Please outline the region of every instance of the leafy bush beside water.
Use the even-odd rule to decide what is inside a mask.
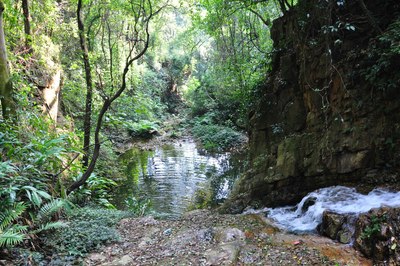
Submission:
[[[226,150],[242,145],[246,140],[243,134],[232,129],[228,127],[219,125],[197,123],[193,126],[192,131],[193,135],[198,139],[199,139],[205,149],[209,151],[217,151]]]
[[[146,120],[142,120],[142,121],[135,123],[134,122],[130,123],[127,130],[128,130],[129,135],[133,137],[146,138],[150,138],[152,137],[154,133],[158,132],[159,128],[158,124],[157,123]]]

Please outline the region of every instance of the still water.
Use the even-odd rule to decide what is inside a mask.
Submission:
[[[168,217],[178,217],[186,211],[197,189],[204,188],[207,184],[211,184],[211,189],[213,190],[214,200],[220,200],[227,197],[234,181],[238,175],[239,170],[232,167],[232,161],[229,153],[208,155],[200,152],[193,140],[189,139],[185,139],[175,143],[159,147],[151,151],[135,149],[131,149],[122,155],[121,160],[126,164],[126,178],[118,183],[120,184],[115,194],[114,203],[120,208],[124,208],[124,202],[128,197],[133,196],[143,199],[150,199],[155,212]]]

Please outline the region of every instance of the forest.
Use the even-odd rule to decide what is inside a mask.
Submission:
[[[400,81],[400,5],[397,1],[347,0],[30,0],[0,0],[0,265],[371,265],[377,263],[397,266],[400,261],[400,231],[397,217],[400,213],[399,171],[400,145],[400,102],[397,97]],[[353,203],[364,208],[345,209]]]

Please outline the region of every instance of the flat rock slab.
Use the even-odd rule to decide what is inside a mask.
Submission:
[[[225,215],[215,214],[208,211],[195,211],[187,214],[178,220],[156,220],[150,217],[122,220],[118,227],[123,239],[120,243],[115,243],[104,248],[100,252],[94,253],[86,258],[85,265],[100,265],[104,266],[119,265],[338,265],[373,265],[370,261],[364,259],[351,247],[336,243],[328,239],[316,236],[301,236],[288,234],[273,228],[268,221],[257,215]]]

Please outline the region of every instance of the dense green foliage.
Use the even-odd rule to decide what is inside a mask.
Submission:
[[[115,226],[122,218],[131,217],[133,213],[111,210],[86,207],[74,211],[67,215],[69,226],[57,231],[57,233],[47,236],[45,240],[46,245],[57,250],[57,253],[63,254],[67,254],[73,257],[80,256],[107,243],[120,240],[120,238]]]
[[[390,25],[387,31],[380,35],[370,48],[368,52],[368,57],[369,61],[367,66],[363,66],[362,73],[366,80],[375,87],[380,90],[391,92],[396,92],[398,87],[400,86],[400,74],[398,73],[394,75],[392,69],[398,69],[400,60],[400,49],[399,45],[400,39],[400,19]]]
[[[196,120],[191,132],[200,140],[204,148],[209,151],[219,151],[226,150],[231,148],[238,147],[243,144],[246,140],[244,136],[240,133],[236,131],[229,127],[225,126],[218,125],[211,123],[207,123],[207,120],[205,118]]]
[[[21,9],[21,3],[5,1],[6,9],[4,19],[12,78],[16,89],[15,98],[17,105],[17,119],[12,122],[0,117],[0,199],[2,203],[0,207],[0,248],[14,246],[21,243],[25,239],[30,241],[24,243],[33,246],[40,242],[40,232],[66,226],[58,220],[64,209],[71,209],[74,203],[77,206],[94,203],[110,208],[115,208],[108,201],[110,188],[116,184],[113,179],[117,178],[121,173],[116,154],[107,143],[101,151],[100,160],[95,173],[90,176],[86,185],[67,196],[68,184],[79,178],[84,170],[80,162],[82,142],[82,133],[81,120],[84,108],[82,84],[82,73],[74,12],[76,3],[72,2],[32,1],[29,5],[34,36],[25,36],[23,25],[24,18]],[[54,83],[56,75],[62,68],[64,76],[64,83],[61,107],[64,115],[59,117],[57,126],[50,116],[50,106],[43,103],[45,96],[44,89]],[[118,83],[115,79],[120,69],[118,61],[123,55],[114,57],[117,67],[98,76],[100,84],[102,78],[107,80],[105,87],[97,89],[94,102],[96,115],[102,100]],[[110,14],[126,16],[128,7],[121,5],[115,6],[105,1],[95,10],[91,9],[86,15],[88,25],[93,14],[98,13],[106,6],[113,12],[108,13],[109,25],[117,28],[112,38],[117,38],[122,28],[118,18],[111,19]],[[143,106],[137,104],[136,109],[128,109],[130,116],[138,119],[153,117],[155,105],[150,101],[151,108],[147,109],[143,99],[151,98],[142,90],[136,94],[141,95],[138,100]],[[93,62],[97,65],[96,71],[111,67],[100,53],[103,47],[94,47],[93,44],[104,44],[93,34],[91,54]],[[118,121],[118,116],[111,113],[107,121],[111,127],[113,121]],[[132,73],[132,78],[136,75],[136,83],[130,82],[133,86],[140,82],[140,73]],[[24,38],[30,38],[31,49],[25,46]],[[122,46],[117,46],[113,54],[123,53]],[[141,116],[138,110],[142,108],[146,114]],[[131,96],[136,93],[132,91]]]
[[[272,45],[269,34],[270,21],[279,15],[279,11],[274,2],[258,2],[254,3],[243,1],[200,1],[200,5],[194,10],[193,21],[194,25],[206,39],[199,50],[200,54],[198,64],[208,64],[198,69],[198,75],[194,74],[196,78],[190,84],[187,96],[194,113],[199,116],[211,111],[217,119],[217,123],[230,127],[234,126],[242,129],[246,127],[248,111],[251,107],[254,99],[254,91],[260,83],[264,82],[265,74],[269,68],[270,56]]]
[[[71,153],[75,152],[74,145],[74,139],[69,135],[49,135],[49,124],[45,123],[37,116],[31,116],[22,121],[26,125],[28,130],[14,127],[2,122],[0,126],[1,130],[0,137],[0,156],[2,160],[0,164],[0,199],[2,203],[0,207],[0,246],[13,246],[26,238],[35,239],[31,237],[43,231],[60,227],[64,225],[53,220],[60,210],[71,207],[70,201],[58,198],[62,189],[61,174],[63,167],[62,161]],[[64,147],[60,146],[61,141],[68,144]]]
[[[78,1],[29,1],[29,18],[24,15],[22,1],[5,0],[4,27],[11,77],[15,91],[16,114],[11,121],[0,115],[0,243],[0,248],[11,247],[18,245],[33,247],[42,243],[44,231],[60,228],[48,241],[51,248],[74,255],[83,254],[105,242],[117,239],[113,226],[125,213],[78,208],[93,203],[113,210],[110,192],[123,173],[113,144],[125,142],[131,138],[149,138],[168,129],[171,137],[184,135],[176,122],[183,118],[192,120],[187,124],[206,150],[219,151],[238,146],[245,140],[242,132],[247,126],[247,113],[252,104],[254,91],[258,84],[262,83],[269,66],[271,47],[268,28],[272,19],[280,14],[274,2],[220,1],[172,1],[128,0],[117,1],[97,0],[83,1],[82,14],[93,80],[92,128],[100,131],[92,138],[97,144],[88,148],[92,151],[101,146],[98,163],[84,184],[74,191],[68,189],[88,171],[81,163],[83,142],[83,119],[87,114],[85,107],[85,79],[76,13]],[[143,215],[149,212],[152,202],[137,200],[136,195],[130,195],[126,201],[127,209],[136,215]],[[106,221],[111,214],[119,216]],[[27,22],[31,29],[27,33]]]

